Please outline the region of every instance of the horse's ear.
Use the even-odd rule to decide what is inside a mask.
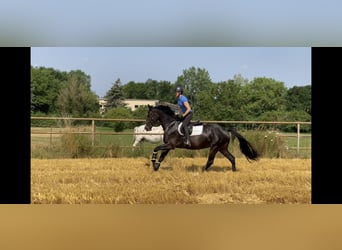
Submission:
[[[151,110],[152,106],[151,107],[148,103],[148,109]]]

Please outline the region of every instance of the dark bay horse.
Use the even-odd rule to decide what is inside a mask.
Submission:
[[[180,122],[178,118],[171,109],[170,107],[162,105],[154,107],[149,106],[145,129],[149,132],[154,124],[160,123],[164,130],[164,144],[158,146],[154,148],[151,161],[155,172],[159,169],[161,163],[170,151],[176,148],[197,149],[210,148],[208,159],[206,165],[202,170],[208,170],[213,163],[217,152],[221,153],[232,163],[232,171],[236,171],[235,158],[228,150],[228,145],[230,141],[230,137],[228,131],[239,140],[240,149],[247,159],[248,160],[257,160],[259,156],[258,152],[253,147],[243,136],[236,131],[232,129],[225,131],[222,127],[217,124],[203,124],[200,129],[201,133],[198,135],[191,135],[190,138],[191,146],[186,146],[184,143],[184,138],[181,134],[180,126]],[[162,152],[158,160],[156,162],[158,151],[162,151]]]

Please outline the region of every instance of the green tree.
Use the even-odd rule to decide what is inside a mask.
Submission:
[[[141,83],[140,84],[133,81],[131,81],[126,84],[122,86],[121,91],[122,89],[122,94],[125,99],[141,99],[140,94],[141,94],[141,90],[140,86],[142,86],[143,87]]]
[[[285,111],[285,97],[287,90],[283,83],[270,78],[262,77],[257,77],[259,78],[254,78],[254,80],[243,87],[239,96],[241,108],[241,112],[244,112],[246,115],[246,119],[251,120],[257,119],[261,115],[266,112],[271,111]]]
[[[209,90],[212,83],[210,76],[207,70],[199,68],[196,68],[192,66],[188,69],[183,70],[183,74],[179,76],[178,77],[175,83],[175,86],[179,86],[178,85],[182,86],[184,90],[184,94],[188,97],[192,107],[195,111],[197,110],[197,106],[201,104],[197,102],[201,101],[200,100],[196,100],[196,97],[200,92]]]
[[[93,116],[99,112],[99,105],[97,96],[90,90],[90,85],[88,81],[90,77],[85,75],[85,73],[78,71],[72,71],[69,75],[68,83],[60,92],[57,101],[57,107],[60,114],[64,116],[83,117],[88,117]]]
[[[52,113],[56,113],[56,104],[58,96],[60,91],[65,85],[68,79],[68,75],[67,72],[58,71],[52,68],[40,67],[31,67],[31,104],[32,112],[36,113],[40,112],[46,114]]]
[[[167,102],[174,101],[174,90],[173,85],[169,84],[171,83],[167,81],[158,81],[150,79],[148,79],[145,84],[145,99],[153,99],[158,100],[162,102]]]
[[[148,107],[146,106],[139,106],[138,108],[133,111],[132,112],[132,118],[135,119],[139,119],[146,120],[146,119],[148,112]],[[130,129],[131,128],[135,128],[133,127],[138,126],[142,124],[144,122],[133,122],[132,121]]]
[[[159,81],[157,85],[157,97],[156,99],[162,102],[166,102],[173,103],[175,99],[175,89],[173,84],[172,84],[168,81]]]
[[[138,108],[133,111],[132,112],[132,118],[137,119],[146,119],[148,112],[148,107],[146,106],[139,106]]]
[[[72,78],[77,81],[77,82],[82,83],[87,90],[90,90],[91,88],[91,77],[80,70],[73,70],[68,73],[68,77],[69,79]]]
[[[105,96],[105,98],[107,101],[107,106],[109,109],[112,108],[124,106],[123,101],[124,98],[122,89],[120,77],[113,83],[113,85],[110,90],[108,90]]]
[[[35,100],[34,87],[31,83],[30,85],[30,113],[32,114],[34,111],[34,104]]]
[[[244,120],[244,113],[240,111],[241,105],[239,96],[243,86],[247,84],[248,80],[243,78],[239,75],[235,75],[233,80],[210,84],[210,88],[205,91],[201,91],[196,95],[197,103],[197,110],[196,114],[202,119],[211,120]]]
[[[123,107],[115,107],[117,108],[112,108],[107,111],[105,115],[105,118],[122,119],[131,119],[133,115],[132,116],[132,112],[129,108]],[[115,131],[116,132],[120,132],[124,130],[125,129],[130,128],[133,126],[131,122],[118,122],[114,121],[116,122],[106,122],[105,126],[113,128]]]
[[[196,96],[192,99],[196,101],[196,105],[194,104],[191,105],[193,109],[195,106],[195,110],[193,119],[196,120],[215,120],[215,117],[217,117],[217,112],[216,114],[217,109],[212,108],[217,106],[216,105],[216,97],[215,93],[216,91],[215,87],[213,87],[208,91],[200,91],[196,93]]]
[[[150,79],[149,79],[144,83],[137,83],[133,81],[131,81],[126,84],[122,86],[122,89],[123,97],[127,99],[153,99],[158,100],[164,102],[173,102],[174,100],[174,87],[170,82],[166,81],[158,81]]]
[[[288,90],[285,98],[286,100],[286,110],[289,111],[303,111],[311,115],[311,100],[312,96],[311,89],[311,85],[307,85],[307,86],[300,87],[296,86],[293,87]]]
[[[156,80],[148,79],[145,83],[145,87],[144,85],[145,91],[145,98],[143,99],[157,99],[158,95],[158,82]]]

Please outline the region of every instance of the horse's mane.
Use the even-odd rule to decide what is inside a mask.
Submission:
[[[163,105],[157,105],[159,106],[155,106],[154,108],[162,111],[175,119],[177,118],[177,117],[174,112],[169,106]]]

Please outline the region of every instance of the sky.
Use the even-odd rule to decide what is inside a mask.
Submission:
[[[207,70],[213,83],[233,79],[235,75],[239,74],[251,81],[256,77],[266,77],[282,82],[287,87],[311,85],[311,47],[306,47],[31,47],[31,65],[35,67],[49,67],[62,71],[81,70],[91,77],[91,88],[99,97],[103,97],[119,77],[123,85],[131,81],[140,82],[145,82],[149,79],[174,83],[184,71],[193,67]]]
[[[177,46],[303,46],[340,46],[342,42],[342,1],[338,0],[211,0],[128,0],[124,1],[102,0],[74,0],[70,1],[62,0],[57,1],[35,0],[31,1],[21,0],[1,0],[0,5],[0,44],[8,46],[30,46],[34,47],[47,46]]]

